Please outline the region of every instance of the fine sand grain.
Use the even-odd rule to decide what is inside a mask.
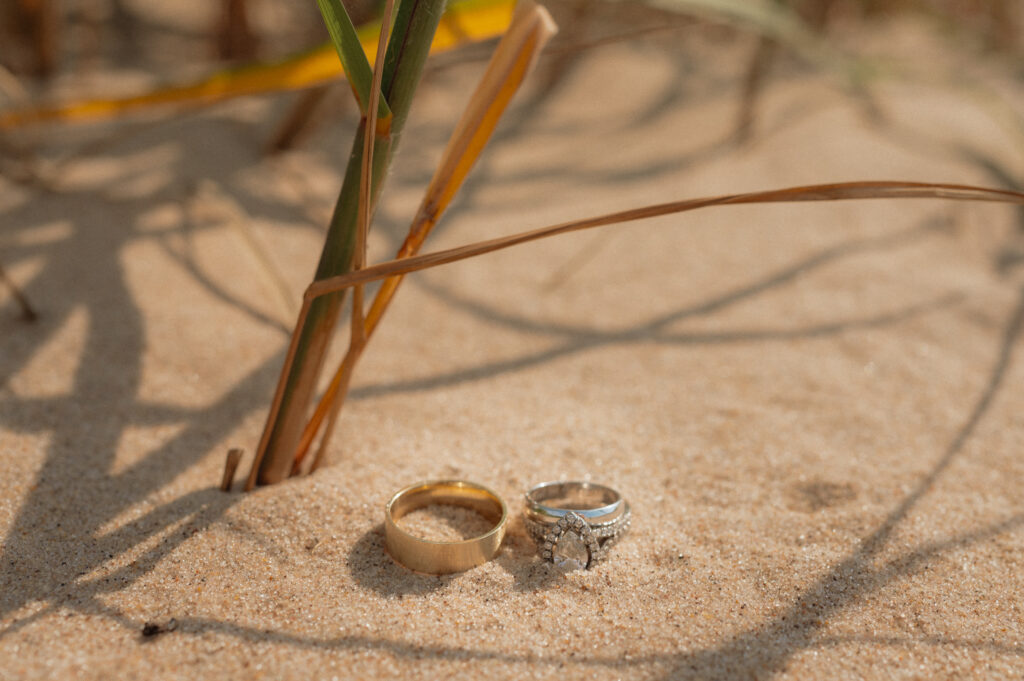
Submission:
[[[359,367],[328,465],[315,474],[247,494],[217,490],[227,448],[256,444],[294,318],[290,310],[313,269],[353,126],[351,109],[297,150],[272,160],[260,152],[288,98],[238,101],[154,125],[106,125],[45,131],[44,160],[103,138],[108,140],[55,172],[46,188],[0,179],[0,260],[42,313],[37,324],[23,324],[6,292],[0,299],[0,679],[726,679],[1018,679],[1024,676],[1024,347],[1024,235],[1020,213],[1006,206],[917,201],[722,208],[555,239],[410,276]],[[576,57],[543,98],[544,67],[514,107],[456,205],[426,247],[433,250],[577,217],[671,199],[826,181],[900,179],[990,184],[1024,176],[1021,135],[996,123],[982,103],[945,84],[879,85],[874,94],[885,118],[875,119],[835,81],[785,62],[765,95],[751,144],[731,145],[740,73],[753,42],[671,34],[600,45]],[[393,562],[383,549],[383,505],[400,487],[437,477],[474,480],[503,495],[513,516],[501,555],[479,568],[442,578],[413,574]],[[608,561],[585,573],[563,574],[538,559],[520,518],[523,492],[538,481],[589,478],[618,488],[633,505],[633,527]],[[371,260],[394,252],[481,63],[434,68],[415,109],[371,237]],[[930,75],[955,67],[962,58],[914,25],[897,25],[863,37],[882,47],[914,37],[916,65]],[[404,519],[417,532],[473,533],[472,513],[430,508]],[[974,73],[1022,112],[1021,83],[991,64]],[[252,239],[267,250],[276,276],[252,253]]]

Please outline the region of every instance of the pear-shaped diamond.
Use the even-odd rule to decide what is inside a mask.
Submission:
[[[552,561],[558,568],[569,571],[586,569],[590,563],[591,557],[587,544],[577,531],[570,530],[562,535],[552,551]]]
[[[589,524],[577,513],[570,511],[551,527],[541,544],[541,557],[555,564],[559,568],[567,571],[590,568],[598,559],[599,544]]]

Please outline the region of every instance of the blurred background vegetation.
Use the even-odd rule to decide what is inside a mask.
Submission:
[[[272,58],[306,48],[328,40],[314,2],[280,2],[276,0],[214,0],[197,3],[171,3],[158,7],[135,0],[85,0],[71,4],[50,0],[2,0],[0,64],[15,76],[44,80],[62,72],[78,72],[107,63],[130,61],[140,65],[152,60],[179,63],[206,59],[243,60]],[[771,4],[796,14],[813,30],[841,36],[844,30],[912,15],[923,19],[969,50],[1020,57],[1023,53],[1021,34],[1024,29],[1024,4],[1017,0],[779,0]],[[659,0],[646,6],[638,0],[554,0],[546,3],[564,30],[586,21],[589,15],[650,12],[652,7],[673,14],[691,14],[695,6],[704,6],[703,18],[719,6],[726,20],[737,2]],[[375,17],[381,8],[378,0],[348,0],[346,4],[357,25]],[[737,26],[735,33],[720,31],[721,40],[730,40],[751,27]],[[179,50],[167,50],[176,39]],[[679,37],[685,37],[685,27],[679,26]]]
[[[618,41],[646,41],[654,45],[703,45],[734,50],[721,76],[733,82],[737,98],[736,140],[741,142],[753,136],[760,95],[772,78],[806,68],[832,72],[849,92],[859,93],[870,114],[870,85],[880,77],[940,79],[959,86],[974,87],[976,64],[996,61],[1017,78],[1024,79],[1024,4],[1018,0],[551,0],[544,3],[562,30],[549,47],[536,79],[540,84],[537,102],[571,69],[577,56],[591,48]],[[206,104],[229,95],[253,93],[235,82],[234,91],[218,82],[196,92],[171,92],[171,86],[200,84],[219,69],[246,67],[248,84],[264,79],[254,91],[271,92],[296,88],[258,69],[330,43],[314,1],[244,0],[185,0],[171,4],[140,0],[81,0],[72,4],[48,0],[0,0],[0,130],[23,125],[9,117],[62,102],[104,102],[103,108],[126,112],[151,105],[124,107],[103,100],[159,93],[159,98],[185,107]],[[345,107],[346,93],[322,80],[308,83],[267,144],[267,151],[281,151],[302,142],[324,108]],[[927,49],[917,54],[915,36],[923,29],[939,37],[956,57],[954,70],[940,73]],[[379,0],[347,0],[346,5],[357,26],[374,21],[383,7]],[[492,40],[473,46],[469,45],[454,55],[434,60],[434,69],[455,62],[486,60]],[[0,149],[22,148],[27,141],[23,135],[4,135]],[[510,0],[470,0],[474,3],[509,4]],[[90,116],[61,115],[50,118],[85,119]],[[717,59],[698,50],[694,59]],[[45,120],[31,112],[25,120]]]

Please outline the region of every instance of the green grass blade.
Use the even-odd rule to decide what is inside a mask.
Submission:
[[[296,449],[306,422],[306,415],[343,300],[343,292],[337,292],[304,304],[291,344],[285,370],[282,375],[246,487],[277,482],[290,475]],[[384,63],[382,95],[391,105],[392,115],[389,128],[378,126],[371,176],[371,206],[375,204],[393,152],[408,114],[432,41],[445,6],[445,0],[400,0]],[[342,275],[350,270],[356,241],[360,178],[362,173],[363,138],[366,122],[365,116],[356,133],[345,176],[315,276],[317,280]]]
[[[372,70],[350,17],[340,0],[317,0],[323,19],[340,58],[345,74],[358,102],[361,112],[365,116],[368,110],[367,104],[372,82]],[[380,99],[379,117],[383,119],[391,115],[389,104],[383,94]]]

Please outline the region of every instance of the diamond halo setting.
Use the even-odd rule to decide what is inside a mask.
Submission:
[[[606,559],[613,545],[628,531],[631,521],[630,504],[614,489],[587,481],[560,481],[542,483],[532,488],[526,493],[523,517],[525,529],[537,546],[539,557],[564,571],[587,570]]]
[[[577,513],[570,511],[549,529],[540,545],[541,557],[551,562],[561,569],[568,570],[587,569],[597,560],[600,550],[597,538],[587,522]]]

